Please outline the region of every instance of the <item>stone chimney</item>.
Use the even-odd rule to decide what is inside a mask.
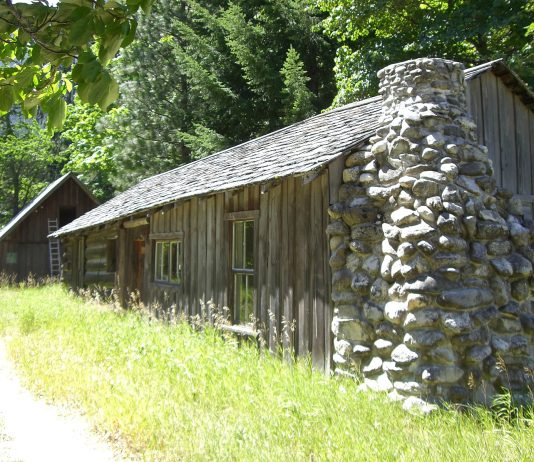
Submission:
[[[327,231],[330,236],[333,300],[335,308],[333,324],[336,371],[341,374],[362,375],[366,389],[389,392],[392,397],[406,399],[406,405],[441,402],[489,402],[496,392],[506,387],[518,396],[528,392],[534,367],[534,318],[531,307],[532,290],[533,230],[523,222],[521,203],[504,190],[497,190],[486,147],[478,144],[475,124],[467,112],[465,83],[462,64],[441,59],[418,59],[386,67],[379,72],[383,108],[380,125],[370,143],[347,156],[338,202],[330,208],[331,222]]]

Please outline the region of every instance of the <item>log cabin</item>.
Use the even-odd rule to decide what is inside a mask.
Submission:
[[[292,348],[297,355],[311,354],[314,367],[330,371],[334,352],[332,326],[334,308],[340,303],[332,294],[334,285],[339,283],[333,276],[335,245],[326,232],[334,216],[330,210],[340,199],[340,188],[352,178],[346,162],[353,153],[370,152],[369,140],[381,125],[382,98],[377,96],[331,110],[264,136],[146,179],[52,234],[60,238],[66,253],[62,274],[65,282],[76,288],[95,285],[115,288],[123,303],[127,302],[129,292],[137,291],[144,304],[172,307],[188,315],[199,314],[201,300],[229,307],[234,325],[247,325],[253,318],[265,331],[271,347],[280,342]],[[466,70],[467,106],[477,126],[478,142],[487,146],[497,186],[508,188],[523,200],[525,217],[531,216],[534,197],[534,94],[502,61],[498,60]],[[280,335],[285,324],[294,321],[294,328],[287,336]],[[360,178],[372,178],[377,172],[360,173]]]
[[[87,187],[73,173],[67,173],[48,185],[10,221],[7,225],[0,230],[0,272],[14,276],[17,281],[26,279],[30,274],[37,278],[43,278],[47,276],[59,276],[61,263],[61,248],[57,239],[48,240],[47,236],[95,207],[99,204]]]

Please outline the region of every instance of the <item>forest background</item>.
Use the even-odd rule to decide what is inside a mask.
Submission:
[[[97,50],[99,56],[109,54],[111,75],[119,84],[120,96],[93,105],[80,101],[86,89],[72,85],[69,66],[63,66],[62,94],[48,99],[59,111],[34,110],[34,117],[28,118],[26,108],[7,100],[5,87],[0,87],[0,179],[0,226],[8,222],[48,183],[67,171],[73,171],[89,186],[99,200],[104,201],[140,180],[304,119],[314,114],[377,94],[376,71],[388,64],[422,56],[438,56],[460,61],[468,67],[501,57],[532,88],[534,84],[534,0],[155,0],[150,13],[136,13],[137,28],[127,28],[128,46],[117,52],[119,46]],[[29,53],[23,53],[16,57],[22,70]],[[0,45],[0,56],[8,45],[4,40]],[[83,31],[83,20],[79,20],[77,28]],[[77,38],[70,29],[70,39]]]

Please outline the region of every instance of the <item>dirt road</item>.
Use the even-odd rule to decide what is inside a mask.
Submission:
[[[60,408],[35,397],[23,388],[12,365],[7,356],[4,341],[0,340],[0,462],[122,462],[126,460],[115,454],[108,444],[91,431],[89,424],[82,416],[73,411]]]

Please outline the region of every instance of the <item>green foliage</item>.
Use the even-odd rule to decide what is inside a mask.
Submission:
[[[78,86],[80,98],[85,102],[99,105],[103,111],[118,97],[118,85],[105,67],[118,51],[132,42],[136,28],[135,14],[140,9],[148,12],[154,0],[117,0],[109,1],[77,0],[59,0],[56,5],[51,5],[45,0],[35,0],[31,3],[14,3],[10,0],[0,4],[0,115],[5,113],[15,104],[21,104],[26,117],[34,116],[39,106],[48,114],[48,126],[50,130],[61,128],[65,115],[64,95],[72,90],[72,84],[67,71],[72,68],[72,79]],[[95,55],[93,43],[99,51]]]
[[[121,135],[113,140],[119,172],[114,182],[122,189],[151,174],[159,173],[203,156],[272,131],[300,117],[322,109],[330,104],[334,90],[332,70],[333,48],[320,34],[311,29],[320,22],[315,12],[306,9],[307,0],[212,1],[204,0],[161,0],[155,4],[151,16],[140,18],[136,39],[116,63],[115,70],[121,85],[121,103],[128,111],[118,119],[117,130]],[[280,73],[290,47],[301,56],[301,68],[292,70],[292,81],[310,79],[306,83],[310,93],[310,99],[289,97],[284,91],[284,76]]]
[[[22,119],[17,111],[11,110],[7,115],[1,118],[0,125],[0,224],[5,224],[14,216],[44,188],[57,174],[61,159],[55,155],[55,146],[48,132],[40,127],[34,119],[29,121]]]
[[[283,94],[285,101],[285,106],[286,113],[284,117],[284,122],[288,124],[302,120],[314,114],[313,105],[313,93],[308,89],[307,84],[310,79],[306,74],[303,64],[297,51],[292,47],[288,50],[287,57],[281,70],[281,73],[284,79],[284,85]]]
[[[308,361],[285,362],[270,354],[261,354],[251,345],[237,346],[234,341],[224,341],[212,328],[196,331],[183,322],[167,325],[135,312],[117,311],[70,296],[58,284],[25,289],[0,288],[0,333],[9,338],[8,351],[27,384],[36,392],[50,399],[79,405],[102,433],[115,435],[126,443],[137,459],[149,461],[206,460],[293,461],[466,461],[470,460],[505,461],[531,460],[534,449],[534,429],[532,418],[510,422],[497,419],[487,410],[475,408],[463,412],[441,411],[426,417],[410,415],[383,395],[360,393],[354,381],[327,376],[312,370]],[[28,318],[26,331],[21,321],[24,317]]]
[[[110,180],[116,173],[116,168],[113,156],[113,151],[110,142],[117,134],[110,126],[114,119],[118,118],[124,110],[117,108],[110,109],[105,119],[102,110],[98,107],[83,103],[77,98],[73,104],[69,105],[65,124],[60,135],[60,143],[66,146],[62,151],[62,156],[67,160],[61,173],[73,172],[77,174],[80,180],[86,184],[100,201],[104,201],[112,197],[114,190]]]
[[[385,65],[422,56],[436,56],[457,60],[469,65],[475,65],[496,58],[504,58],[530,85],[534,85],[534,60],[532,56],[531,37],[526,37],[527,29],[532,22],[534,4],[533,0],[427,0],[423,2],[416,0],[315,0],[315,4],[329,15],[322,25],[327,34],[339,43],[335,68],[338,93],[334,104],[339,105],[377,93],[376,72]]]

